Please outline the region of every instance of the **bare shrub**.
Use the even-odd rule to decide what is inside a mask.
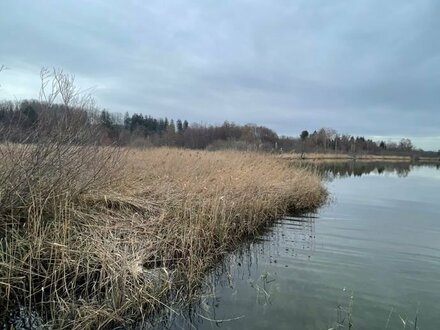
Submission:
[[[2,308],[0,312],[0,324],[9,313],[18,310],[28,310],[44,316],[44,320],[57,319],[56,312],[68,319],[71,311],[67,307],[66,314],[62,314],[63,303],[73,303],[72,293],[81,292],[81,288],[75,286],[86,281],[85,275],[95,278],[96,273],[75,272],[82,255],[74,251],[87,241],[86,237],[77,233],[88,231],[80,230],[83,211],[87,206],[84,202],[84,196],[99,191],[104,193],[120,175],[121,161],[121,149],[114,147],[103,147],[99,145],[101,134],[100,126],[96,124],[96,116],[92,107],[82,107],[85,103],[78,102],[77,94],[68,92],[71,80],[62,81],[64,74],[57,72],[54,89],[51,93],[65,95],[63,105],[52,103],[56,98],[50,97],[50,102],[44,102],[34,109],[35,120],[28,114],[21,116],[27,108],[19,109],[9,122],[4,122],[0,128],[0,302]],[[68,287],[67,281],[74,283],[74,288]],[[73,273],[77,278],[72,278]]]
[[[99,146],[101,134],[100,126],[96,124],[97,120],[90,95],[84,95],[75,88],[73,76],[65,74],[60,70],[55,70],[51,73],[43,68],[42,77],[41,95],[48,101],[39,104],[40,109],[31,109],[37,119],[33,120],[28,124],[24,125],[22,120],[28,120],[29,116],[21,117],[21,112],[7,124],[0,127],[0,133],[3,143],[0,147],[0,218],[11,210],[20,210],[19,214],[25,217],[29,203],[34,203],[33,199],[37,197],[47,204],[51,199],[67,195],[71,198],[76,198],[82,193],[108,185],[120,159],[118,156],[120,152],[117,148]],[[58,105],[53,103],[60,96],[63,101],[63,105]],[[48,85],[52,86],[50,92],[46,91]]]

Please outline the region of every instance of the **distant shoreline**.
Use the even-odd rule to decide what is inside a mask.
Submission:
[[[381,161],[404,162],[411,162],[416,163],[421,162],[440,163],[440,157],[420,157],[392,155],[361,155],[345,154],[337,153],[339,154],[329,153],[306,153],[302,154],[298,153],[285,153],[278,156],[279,158],[289,160],[298,160],[321,161]]]

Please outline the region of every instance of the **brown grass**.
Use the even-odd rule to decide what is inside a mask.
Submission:
[[[245,236],[254,234],[268,222],[288,212],[308,210],[318,207],[324,201],[326,193],[317,174],[300,167],[294,167],[269,155],[233,152],[202,152],[172,149],[151,149],[142,151],[133,149],[123,151],[123,162],[117,175],[113,174],[107,178],[106,185],[93,184],[80,191],[53,194],[35,193],[31,185],[26,188],[26,198],[11,199],[17,203],[1,209],[0,220],[0,302],[5,315],[19,306],[36,313],[48,324],[56,328],[82,329],[111,328],[129,323],[166,306],[171,301],[184,300],[200,283],[205,273],[226,253],[237,246]],[[84,175],[70,176],[68,184],[57,186],[67,190],[82,184]],[[0,187],[0,195],[7,190],[14,175],[12,170]],[[114,172],[115,164],[112,159],[104,168],[109,173]],[[81,161],[66,151],[70,158],[69,163]]]

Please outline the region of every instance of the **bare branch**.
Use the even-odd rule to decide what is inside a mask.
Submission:
[[[52,92],[48,94],[46,90],[49,83],[51,79],[51,73],[48,68],[44,67],[40,70],[40,78],[41,82],[39,96],[40,101],[48,103],[50,106],[53,102],[54,96]]]
[[[77,107],[88,110],[94,109],[95,105],[95,102],[92,96],[93,88],[82,90],[75,85],[75,75],[66,73],[61,69],[54,68],[50,70],[46,68],[42,68],[40,72],[41,87],[40,88],[40,100],[46,102],[50,105],[54,104],[58,98],[66,107]]]
[[[4,71],[8,69],[3,63],[1,66],[0,64],[0,72]],[[1,83],[0,86],[1,88]]]

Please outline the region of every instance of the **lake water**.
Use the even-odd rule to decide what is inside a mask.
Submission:
[[[354,329],[403,329],[406,321],[406,329],[423,329],[440,329],[440,171],[438,166],[411,166],[407,164],[359,163],[326,164],[327,186],[333,200],[315,214],[299,217],[287,217],[278,221],[259,237],[232,254],[208,276],[202,300],[177,317],[172,313],[166,327],[174,329],[313,329]]]

